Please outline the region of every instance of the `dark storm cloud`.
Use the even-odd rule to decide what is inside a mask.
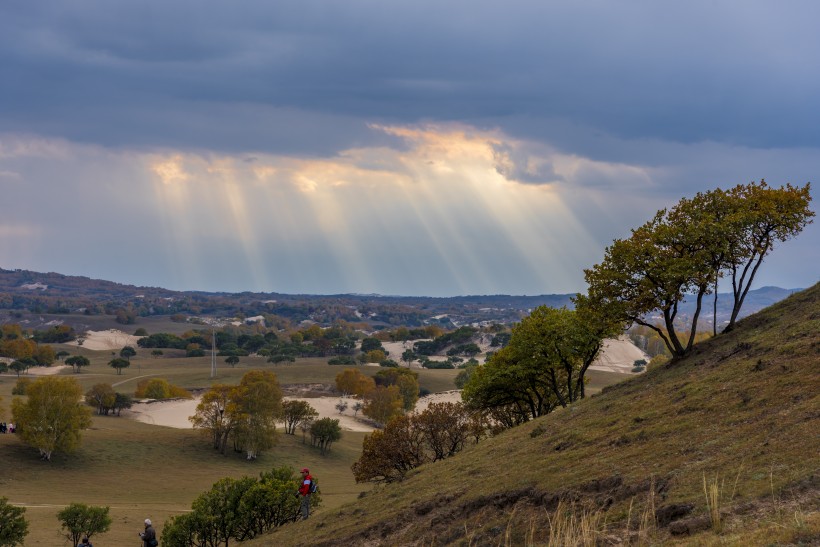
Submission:
[[[91,1],[3,3],[0,9],[0,60],[4,83],[0,88],[0,115],[5,131],[26,131],[109,145],[165,146],[320,154],[385,138],[367,129],[366,122],[462,121],[481,127],[501,127],[507,134],[550,142],[562,149],[587,149],[591,157],[605,157],[606,147],[595,148],[596,135],[689,143],[707,140],[765,148],[820,145],[820,37],[814,28],[820,9],[814,2],[764,3],[717,1],[672,4],[655,2],[377,2],[373,1],[109,2]]]

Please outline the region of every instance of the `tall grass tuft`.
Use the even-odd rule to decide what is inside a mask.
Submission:
[[[579,512],[574,504],[565,505],[562,500],[552,515],[547,515],[550,529],[547,545],[551,547],[594,547],[604,528],[604,516],[601,511],[584,508]]]
[[[651,535],[656,527],[656,505],[655,501],[656,495],[654,477],[652,477],[645,507],[640,517],[639,528],[637,534],[637,543],[641,546],[651,544]],[[630,505],[630,514],[631,512],[631,503]]]
[[[722,488],[717,474],[713,480],[708,481],[704,472],[703,477],[703,487],[707,508],[712,526],[712,530],[717,533],[721,531],[720,496]]]

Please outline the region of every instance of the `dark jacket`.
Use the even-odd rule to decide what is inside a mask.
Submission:
[[[151,539],[156,539],[156,533],[152,525],[146,525],[145,530],[141,535],[143,542],[143,547],[149,547]]]

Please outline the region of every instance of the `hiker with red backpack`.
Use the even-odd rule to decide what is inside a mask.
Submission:
[[[302,468],[301,473],[302,477],[301,484],[298,491],[298,495],[301,496],[301,512],[302,520],[309,518],[311,495],[316,492],[316,484],[311,475],[308,468]]]

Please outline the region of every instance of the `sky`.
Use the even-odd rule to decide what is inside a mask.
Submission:
[[[820,3],[728,0],[656,1],[316,0],[187,0],[44,0],[0,3],[0,267],[59,273],[179,290],[321,294],[351,293],[441,296],[489,294],[530,295],[585,292],[583,270],[601,262],[606,247],[685,196],[765,179],[772,186],[812,184],[813,210],[817,209],[817,176],[820,166]],[[755,286],[808,287],[819,281],[820,220],[772,252],[757,275]]]

